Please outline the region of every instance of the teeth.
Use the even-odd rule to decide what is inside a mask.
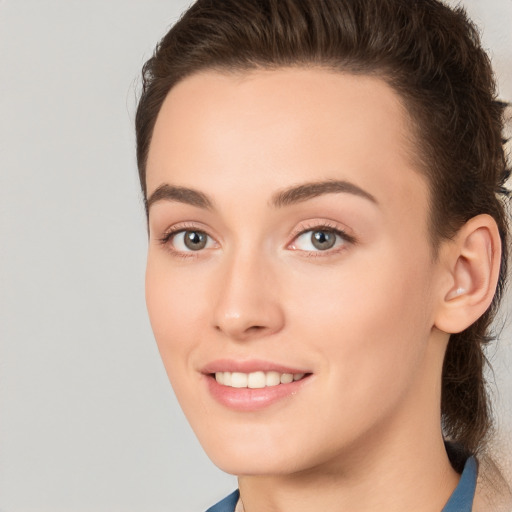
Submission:
[[[293,382],[293,374],[286,373],[281,375],[280,380],[281,384],[285,384]]]
[[[236,372],[233,372],[231,376],[231,387],[238,388],[246,388],[248,385],[248,374]]]
[[[274,386],[279,385],[281,381],[280,380],[281,377],[279,373],[274,371],[272,371],[266,373],[266,386]]]
[[[257,372],[249,373],[247,381],[248,382],[247,386],[250,388],[254,389],[263,388],[266,386],[266,377],[264,372],[261,371]]]
[[[302,373],[293,374],[289,373],[281,373],[274,371],[265,372],[260,371],[250,373],[232,372],[215,372],[215,378],[218,383],[222,385],[237,388],[243,388],[260,389],[260,388],[276,386],[280,384],[288,384],[301,379],[306,375]]]

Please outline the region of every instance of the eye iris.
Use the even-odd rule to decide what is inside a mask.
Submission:
[[[185,246],[191,250],[199,250],[205,247],[207,242],[207,238],[206,234],[198,231],[186,231],[184,235],[184,242]]]
[[[314,247],[320,250],[325,250],[329,249],[333,247],[336,241],[336,236],[334,233],[327,231],[314,231],[311,236],[311,241]]]

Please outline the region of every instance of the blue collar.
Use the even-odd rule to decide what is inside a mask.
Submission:
[[[459,483],[442,511],[443,512],[471,512],[476,486],[478,467],[475,457],[470,457],[466,462]],[[234,512],[239,496],[239,491],[237,490],[205,512]]]
[[[442,510],[442,512],[471,512],[476,486],[478,470],[478,465],[476,460],[474,457],[470,457],[466,462],[458,484],[456,488],[445,506]]]
[[[209,508],[206,512],[234,512],[237,503],[239,498],[239,491],[237,490],[231,494],[215,505]]]

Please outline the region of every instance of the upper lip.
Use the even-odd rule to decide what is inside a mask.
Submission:
[[[253,359],[249,360],[218,359],[207,364],[200,371],[205,374],[210,374],[220,372],[230,372],[251,373],[259,371],[267,372],[274,371],[281,373],[299,374],[300,373],[312,373],[304,369],[285,365],[269,361]]]

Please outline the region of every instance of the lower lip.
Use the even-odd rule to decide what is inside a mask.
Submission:
[[[235,388],[219,384],[212,375],[205,375],[206,382],[209,390],[214,399],[224,406],[230,409],[243,412],[249,412],[263,409],[275,403],[295,395],[300,389],[311,377],[311,375],[307,375],[301,379],[287,384],[280,384],[276,386],[255,389],[247,388]]]

